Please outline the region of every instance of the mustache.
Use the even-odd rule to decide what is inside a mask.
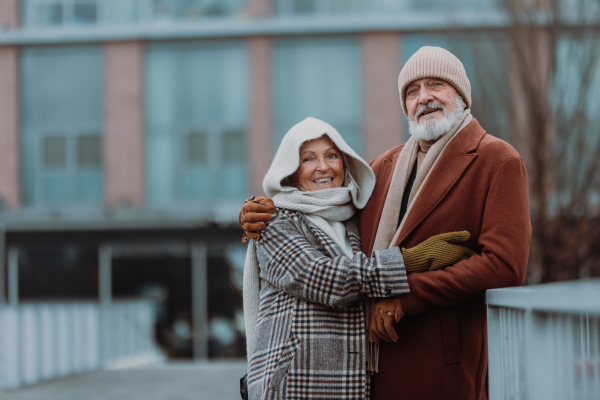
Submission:
[[[441,109],[444,113],[445,115],[445,108],[442,104],[435,101],[431,101],[425,105],[421,105],[418,109],[415,114],[415,121],[417,121],[420,116],[425,110],[430,109]]]

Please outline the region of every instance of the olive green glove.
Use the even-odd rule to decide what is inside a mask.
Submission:
[[[455,244],[467,241],[470,237],[469,231],[461,231],[459,232],[453,232],[436,235],[409,249],[403,248],[401,250],[403,254],[407,273],[431,271],[452,265],[462,260],[467,259],[476,253],[465,247]]]

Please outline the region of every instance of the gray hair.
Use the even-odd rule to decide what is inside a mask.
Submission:
[[[409,133],[417,140],[431,141],[436,140],[452,129],[460,120],[466,105],[459,93],[457,95],[452,112],[447,112],[443,104],[436,101],[431,101],[426,104],[428,105],[421,105],[417,110],[415,114],[415,120],[413,121],[409,119]],[[417,122],[419,115],[428,108],[434,108],[441,109],[444,115],[444,117],[438,121],[431,117],[426,119],[422,124]]]

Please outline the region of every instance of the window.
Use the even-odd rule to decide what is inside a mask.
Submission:
[[[367,14],[378,15],[416,13],[427,18],[431,18],[432,13],[449,13],[466,12],[497,11],[502,9],[502,0],[455,0],[451,2],[441,2],[437,0],[408,0],[402,1],[392,0],[277,0],[271,0],[275,15],[288,16],[325,16],[363,15]]]
[[[190,20],[209,17],[220,17],[240,13],[246,2],[245,0],[151,0],[151,19],[161,19]]]
[[[42,27],[91,26],[98,25],[150,23],[157,21],[167,21],[194,20],[219,17],[229,17],[242,14],[247,0],[22,0],[22,15],[23,25],[29,27]]]
[[[159,205],[174,203],[196,203],[215,199],[237,201],[247,196],[246,171],[246,134],[248,114],[248,66],[246,49],[241,43],[231,42],[213,43],[158,43],[147,46],[145,75],[146,139],[146,177],[147,197],[150,204]]]
[[[85,206],[98,206],[102,204],[103,192],[102,149],[102,64],[101,49],[96,46],[54,46],[24,48],[22,54],[22,128],[21,145],[23,177],[21,187],[24,204],[30,207],[50,207],[80,205]]]
[[[23,13],[24,25],[28,26],[51,27],[69,25],[95,25],[99,20],[99,10],[101,2],[97,0],[25,0],[23,3]]]
[[[187,161],[188,165],[192,166],[197,165],[199,166],[208,164],[208,138],[206,134],[198,132],[194,132],[187,135]]]
[[[357,38],[339,38],[281,39],[276,42],[273,61],[274,65],[273,84],[276,145],[275,150],[281,139],[292,126],[309,116],[324,120],[336,128],[350,146],[360,154],[362,148],[363,100],[361,58],[359,44]]]

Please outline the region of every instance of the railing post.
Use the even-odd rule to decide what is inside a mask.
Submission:
[[[9,248],[7,253],[8,275],[8,301],[9,305],[14,306],[18,305],[19,296],[19,292],[18,288],[19,284],[18,257],[18,248]]]
[[[487,305],[487,309],[488,361],[489,400],[496,400],[502,398],[502,378],[501,380],[502,368],[500,361],[502,356],[501,335],[501,324],[499,308]]]
[[[6,266],[5,255],[5,229],[4,214],[4,210],[0,206],[0,306],[4,305],[7,301],[5,287]],[[0,385],[0,391],[1,389],[1,383]]]
[[[99,352],[100,364],[103,368],[111,356],[111,344],[113,341],[114,332],[111,332],[110,306],[112,301],[112,250],[110,245],[106,244],[101,244],[98,249],[99,287],[98,286],[99,296]]]
[[[193,356],[195,360],[206,360],[208,357],[208,329],[207,312],[208,308],[207,277],[207,263],[208,255],[206,243],[198,242],[194,242],[191,247],[192,281],[192,309],[193,331]]]
[[[112,299],[112,251],[110,245],[103,244],[99,248],[98,256],[99,258],[99,300],[102,305],[106,305],[111,303]]]

